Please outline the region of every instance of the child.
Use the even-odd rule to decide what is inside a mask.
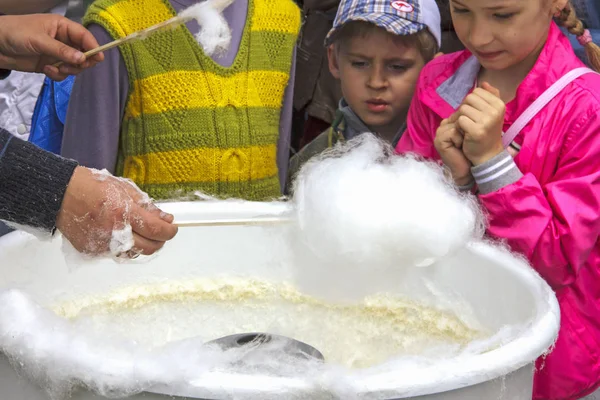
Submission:
[[[75,159],[87,166],[107,169],[132,180],[153,198],[162,199],[184,196],[199,191],[218,197],[235,197],[256,200],[272,199],[282,195],[278,165],[288,166],[288,145],[280,139],[280,130],[289,133],[290,116],[280,118],[287,106],[291,112],[292,102],[284,99],[293,70],[292,59],[301,20],[299,7],[291,0],[236,0],[225,10],[224,15],[232,30],[232,42],[227,53],[208,57],[191,34],[200,29],[194,20],[183,26],[151,35],[147,38],[105,53],[105,62],[77,78],[71,95],[63,140],[62,155]],[[167,19],[199,0],[96,0],[82,21],[102,44]]]
[[[595,391],[600,383],[600,161],[600,76],[584,66],[574,53],[567,37],[562,34],[557,24],[567,28],[587,49],[590,61],[597,70],[600,66],[600,52],[566,0],[451,0],[452,16],[457,35],[468,50],[440,57],[428,64],[422,71],[408,116],[408,128],[396,147],[397,152],[415,152],[427,158],[441,159],[459,186],[465,189],[476,186],[478,198],[488,214],[490,235],[507,241],[513,250],[524,254],[535,268],[555,290],[561,309],[561,327],[556,345],[548,355],[539,361],[534,383],[534,399],[578,399]],[[530,108],[537,98],[538,103],[539,107]]]
[[[441,33],[440,14],[435,0],[390,1],[386,0],[342,0],[339,6],[333,27],[327,36],[325,44],[328,48],[329,69],[334,77],[340,80],[343,97],[331,128],[324,132],[307,145],[290,160],[289,178],[292,178],[307,160],[341,140],[348,140],[362,132],[375,132],[383,139],[395,145],[404,128],[407,112],[419,74],[425,63],[432,59],[441,46]]]

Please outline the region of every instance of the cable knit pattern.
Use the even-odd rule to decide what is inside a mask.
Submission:
[[[275,199],[281,194],[276,160],[280,113],[291,67],[293,51],[301,23],[300,10],[292,0],[249,0],[248,19],[236,58],[231,67],[222,67],[205,54],[190,32],[184,26],[154,34],[144,40],[121,46],[120,50],[128,70],[130,86],[127,104],[122,124],[117,174],[130,178],[156,199],[165,199],[198,190],[220,197],[235,197],[253,200]],[[96,23],[102,26],[116,39],[173,17],[175,13],[168,0],[97,0],[84,19],[84,24]]]

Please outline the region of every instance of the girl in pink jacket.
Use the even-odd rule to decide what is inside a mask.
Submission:
[[[568,40],[556,25],[563,26],[585,46],[591,64],[598,70],[600,66],[600,49],[594,45],[568,0],[450,0],[452,17],[457,35],[468,50],[440,57],[430,62],[422,71],[408,116],[408,128],[395,149],[399,152],[412,152],[443,162],[460,187],[476,192],[488,215],[488,233],[494,237],[504,239],[514,250],[523,254],[554,289],[561,307],[561,327],[555,349],[539,361],[534,383],[534,399],[579,399],[595,391],[600,384],[600,76],[586,67],[575,55]]]

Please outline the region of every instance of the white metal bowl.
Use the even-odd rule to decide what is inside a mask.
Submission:
[[[488,399],[531,400],[534,361],[550,347],[557,336],[559,324],[559,309],[553,291],[525,262],[494,246],[484,243],[473,243],[456,257],[441,261],[430,267],[411,269],[396,287],[397,293],[425,304],[436,304],[436,292],[460,298],[470,305],[474,317],[486,328],[495,331],[506,325],[523,326],[503,346],[484,353],[462,358],[458,361],[432,366],[414,367],[409,375],[401,371],[357,375],[352,381],[355,392],[368,398],[457,399]],[[72,298],[93,293],[102,293],[121,286],[194,276],[210,276],[227,272],[283,281],[291,279],[290,252],[285,225],[243,227],[238,226],[181,228],[178,236],[163,249],[159,256],[147,262],[123,265],[110,260],[95,261],[75,271],[69,270],[62,252],[60,237],[51,242],[41,242],[26,233],[14,232],[0,239],[0,289],[17,287],[25,291],[42,305],[50,305],[59,294],[69,293]],[[300,377],[294,379],[244,375],[224,372],[214,372],[198,381],[184,385],[157,387],[130,399],[165,399],[174,396],[209,399],[236,398],[311,398],[312,387]],[[161,204],[164,210],[173,213],[178,221],[223,218],[246,218],[258,216],[279,216],[290,209],[286,203],[220,202],[187,202]],[[5,357],[0,354],[0,384],[3,400],[47,400],[46,394],[25,378],[19,376]],[[73,395],[73,399],[89,400],[104,398],[83,389]],[[475,261],[479,267],[471,268]]]

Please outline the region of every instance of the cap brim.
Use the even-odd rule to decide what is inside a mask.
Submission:
[[[329,46],[338,31],[346,24],[353,21],[362,21],[371,23],[387,31],[392,34],[400,36],[405,36],[417,33],[428,27],[424,24],[384,13],[370,13],[368,14],[359,14],[353,15],[341,23],[330,30],[325,39],[325,46]]]

